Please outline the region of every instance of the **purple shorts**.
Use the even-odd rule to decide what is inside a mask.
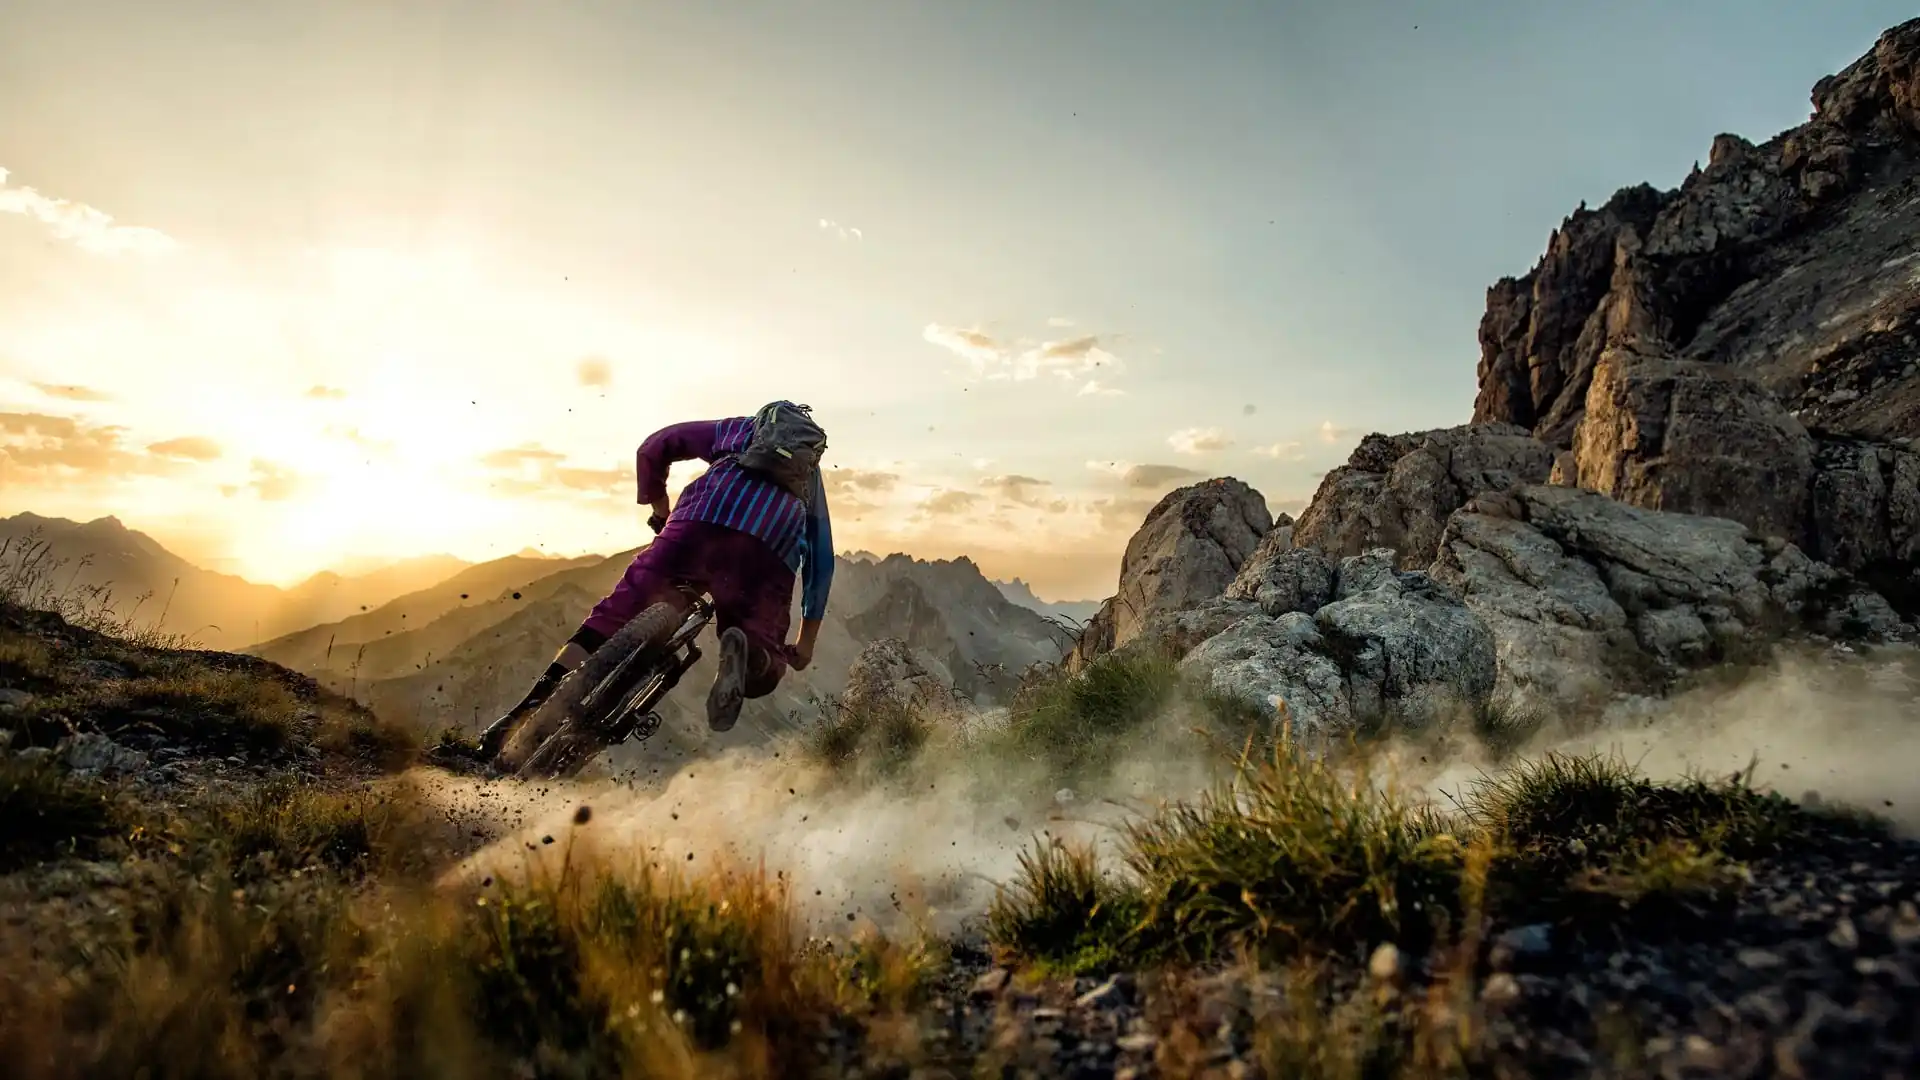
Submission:
[[[675,599],[674,583],[683,582],[712,596],[718,632],[737,627],[744,633],[751,647],[751,682],[777,682],[786,670],[786,639],[789,628],[795,574],[764,542],[746,533],[710,523],[672,518],[651,544],[638,553],[615,588],[592,611],[582,625],[609,637],[653,603]]]

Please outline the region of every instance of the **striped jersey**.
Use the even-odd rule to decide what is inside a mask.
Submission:
[[[810,505],[769,479],[742,467],[726,456],[744,450],[753,435],[753,418],[738,417],[714,421],[697,421],[669,426],[649,437],[635,454],[639,502],[644,505],[664,496],[667,473],[672,463],[698,458],[712,463],[710,469],[689,483],[672,509],[672,517],[718,525],[752,535],[767,544],[791,570],[802,574],[802,616],[808,620],[823,617],[833,571],[830,522],[823,485],[817,472]]]

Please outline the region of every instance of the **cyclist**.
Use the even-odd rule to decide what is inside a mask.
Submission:
[[[547,700],[559,682],[631,619],[657,602],[686,606],[675,584],[685,584],[712,597],[719,640],[719,668],[707,700],[707,723],[717,733],[734,727],[744,700],[771,694],[788,669],[804,669],[811,664],[835,569],[829,514],[818,463],[827,439],[805,406],[777,400],[750,417],[680,423],[658,430],[641,444],[636,455],[638,502],[651,508],[649,524],[658,536],[637,554],[618,584],[590,613],[522,700],[482,733],[482,756],[495,758],[519,722]],[[696,458],[711,467],[685,487],[676,506],[670,507],[665,486],[671,464]],[[802,622],[796,641],[786,643],[795,577],[801,584]]]

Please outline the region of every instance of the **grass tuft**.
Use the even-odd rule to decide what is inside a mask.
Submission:
[[[1007,725],[997,731],[993,747],[1046,765],[1055,775],[1067,779],[1097,773],[1110,767],[1127,749],[1126,737],[1144,726],[1171,702],[1182,681],[1174,658],[1143,650],[1103,654],[1078,672],[1037,680],[1015,695]]]
[[[853,705],[841,702],[829,707],[821,723],[808,733],[804,746],[807,757],[832,771],[880,778],[896,776],[910,766],[930,740],[934,725],[911,703],[882,699]]]
[[[1128,830],[1125,860],[1144,888],[1149,908],[1142,934],[1156,949],[1194,961],[1244,947],[1275,960],[1307,949],[1343,949],[1385,940],[1420,944],[1428,939],[1436,919],[1458,906],[1463,846],[1437,818],[1375,790],[1363,778],[1344,778],[1323,760],[1309,759],[1283,744],[1267,760],[1243,764],[1239,777],[1189,804],[1176,804]]]
[[[1129,939],[1145,908],[1139,888],[1117,881],[1100,868],[1093,849],[1049,837],[1019,855],[1019,871],[1011,887],[999,889],[988,915],[988,936],[1005,955],[1036,960],[1052,970],[1074,974],[1099,971],[1123,962],[1132,943]]]

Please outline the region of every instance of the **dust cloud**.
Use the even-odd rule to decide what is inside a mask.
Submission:
[[[1920,834],[1920,648],[1896,646],[1860,651],[1845,647],[1790,646],[1777,649],[1768,665],[1735,677],[1724,674],[1664,699],[1621,698],[1598,719],[1574,729],[1547,724],[1516,753],[1523,760],[1551,753],[1612,756],[1659,781],[1694,775],[1727,776],[1753,768],[1753,784],[1797,800],[1842,804],[1884,816],[1909,835]],[[1444,760],[1421,763],[1414,748],[1398,747],[1394,756],[1396,779],[1447,806],[1474,780],[1494,768],[1485,749],[1469,744]]]
[[[566,858],[570,843],[588,841],[601,853],[693,873],[756,867],[785,879],[800,915],[816,933],[838,933],[867,924],[892,934],[912,927],[949,935],[985,910],[1037,836],[1062,837],[1111,851],[1126,824],[1162,801],[1192,797],[1229,773],[1233,749],[1197,739],[1190,705],[1175,704],[1096,787],[1071,791],[1032,762],[981,759],[952,744],[936,744],[898,781],[877,786],[848,785],[785,748],[739,749],[689,764],[648,790],[609,780],[542,786],[439,778],[431,789],[443,807],[487,820],[502,837],[451,872],[454,881]],[[1756,760],[1755,782],[1799,800],[1807,794],[1884,814],[1907,831],[1920,832],[1920,650],[1872,652],[1782,650],[1768,667],[1660,700],[1624,699],[1579,729],[1544,728],[1517,755],[1529,759],[1550,752],[1617,755],[1655,779],[1745,771]],[[1472,781],[1497,768],[1483,747],[1455,740],[1448,751],[1402,743],[1390,749],[1387,784],[1447,806]],[[586,825],[572,824],[583,803],[593,811]],[[976,725],[1003,721],[1003,717],[973,718]]]
[[[949,936],[987,909],[999,885],[1013,879],[1036,838],[1057,837],[1111,851],[1125,824],[1165,800],[1193,796],[1228,767],[1221,753],[1193,735],[1191,716],[1175,707],[1138,736],[1105,780],[1073,789],[1033,762],[982,757],[950,743],[929,747],[901,779],[873,786],[851,785],[784,747],[738,748],[684,766],[662,783],[643,788],[611,780],[531,785],[438,777],[421,785],[442,809],[504,835],[450,873],[452,882],[560,865],[571,843],[590,843],[598,856],[642,860],[662,870],[762,869],[785,880],[801,918],[818,933],[838,933],[869,924],[891,934],[915,928]],[[973,738],[1006,719],[1003,712],[970,717],[967,728]],[[588,823],[575,827],[573,818],[582,804],[592,808]]]

